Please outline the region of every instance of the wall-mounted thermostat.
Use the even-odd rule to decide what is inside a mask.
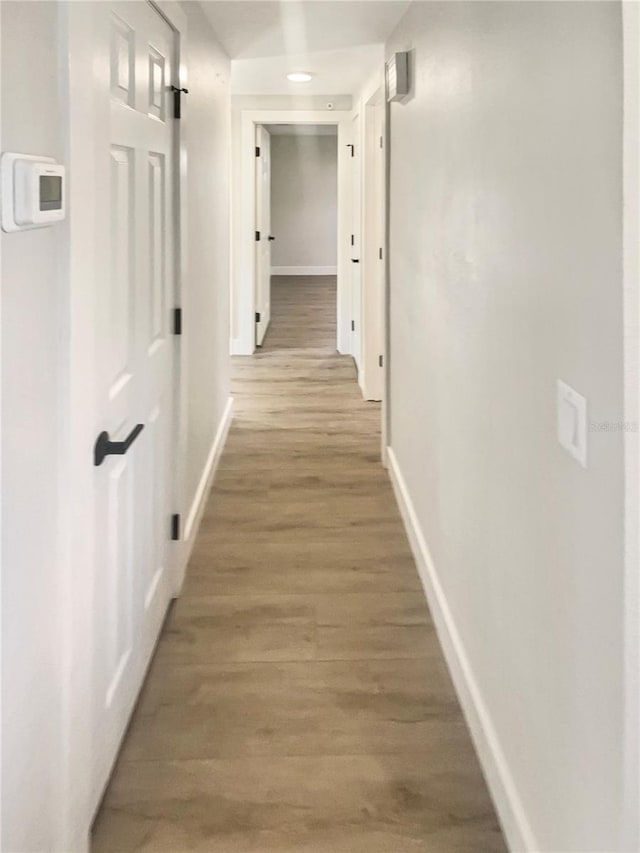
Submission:
[[[9,153],[4,153],[1,160],[1,195],[2,229],[6,232],[44,227],[65,219],[65,168],[51,158]]]
[[[405,96],[409,93],[409,56],[408,52],[396,52],[389,60],[386,64],[386,80],[387,100],[390,101],[398,100]]]

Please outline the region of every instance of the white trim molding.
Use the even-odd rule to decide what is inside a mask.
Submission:
[[[273,276],[316,276],[337,275],[337,266],[273,266],[271,272]]]
[[[507,841],[511,850],[538,853],[542,848],[536,841],[488,710],[477,682],[452,613],[450,609],[403,476],[392,448],[387,447],[388,469],[393,488],[442,649],[454,683],[462,709]]]
[[[230,341],[230,355],[234,356],[246,354],[243,350],[243,342],[238,338],[234,338],[232,337]]]
[[[187,566],[202,516],[214,479],[218,464],[222,454],[233,417],[233,398],[229,397],[215,435],[205,464],[185,521],[180,550],[175,572],[174,597],[179,594],[184,578]]]
[[[232,349],[233,354],[250,355],[255,351],[255,131],[256,125],[291,124],[337,125],[338,130],[338,175],[337,350],[345,355],[350,353],[351,286],[350,249],[350,216],[351,194],[350,159],[347,152],[351,139],[350,112],[321,110],[241,110],[239,138],[235,139],[240,175],[240,191],[237,197],[238,217],[233,226],[232,243]]]
[[[640,6],[636,3],[626,2],[622,4],[623,16],[624,92],[623,123],[623,271],[624,423],[639,424],[640,418],[640,253],[638,238],[640,223]],[[621,829],[623,850],[640,850],[640,818],[638,806],[640,799],[640,454],[640,440],[637,430],[626,429],[624,436],[625,505],[624,525],[625,537],[624,627],[625,633],[625,667],[624,825]]]

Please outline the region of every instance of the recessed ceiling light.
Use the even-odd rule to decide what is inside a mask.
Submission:
[[[289,81],[298,83],[303,82],[309,82],[312,78],[313,75],[307,72],[292,72],[287,74],[287,78]]]

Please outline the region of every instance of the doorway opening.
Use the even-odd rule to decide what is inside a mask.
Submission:
[[[268,140],[269,150],[274,138],[288,135],[279,131],[282,126],[302,136],[302,128],[316,128],[303,132],[316,136],[318,127],[333,128],[324,132],[327,140],[334,139],[337,153],[336,249],[335,264],[303,263],[294,259],[296,265],[307,269],[298,269],[296,273],[307,274],[310,266],[317,267],[312,271],[314,280],[322,274],[335,274],[336,279],[334,351],[351,355],[351,248],[349,240],[351,231],[351,159],[350,154],[351,132],[350,111],[307,110],[242,110],[239,127],[240,155],[237,165],[239,200],[234,227],[233,256],[234,268],[231,305],[231,351],[233,355],[251,355],[264,337],[270,321],[271,309],[270,285],[272,265],[276,275],[290,276],[292,264],[271,264],[272,260],[285,244],[278,236],[270,221],[264,226],[257,208],[262,205],[258,184],[267,185],[265,174],[258,182],[257,150]],[[263,231],[276,239],[262,244]],[[273,206],[269,202],[269,216]]]
[[[256,346],[262,346],[267,336],[269,347],[337,349],[338,193],[338,128],[336,124],[272,124],[256,126],[256,341]]]

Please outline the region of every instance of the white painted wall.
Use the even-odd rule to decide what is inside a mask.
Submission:
[[[297,269],[302,274],[326,274],[337,269],[337,136],[273,135],[271,141],[271,195],[272,233],[276,238],[272,250],[272,265],[275,273],[296,274]]]
[[[513,849],[544,851],[616,851],[623,848],[624,656],[624,464],[622,431],[590,432],[588,470],[582,468],[559,447],[556,438],[555,383],[561,377],[588,398],[591,422],[623,421],[622,278],[622,35],[620,3],[414,3],[387,45],[388,50],[410,50],[413,90],[405,102],[392,104],[390,188],[391,442],[394,473],[437,619]]]
[[[625,365],[624,388],[624,422],[640,423],[640,244],[637,239],[640,232],[640,4],[623,4],[624,78],[624,172],[623,220],[624,234],[624,357]],[[624,788],[628,809],[626,836],[630,849],[640,849],[640,809],[632,807],[640,801],[640,631],[640,439],[637,432],[627,431],[624,438],[625,446],[625,640],[626,644],[625,663],[625,712],[626,728],[625,759],[626,767]]]
[[[62,704],[60,626],[63,587],[60,560],[61,535],[58,493],[61,482],[60,451],[64,430],[64,379],[67,294],[60,273],[66,238],[65,226],[1,235],[2,245],[2,437],[2,827],[2,851],[54,851],[59,836],[62,753]],[[5,150],[63,158],[64,143],[57,73],[57,43],[58,5],[46,2],[22,3],[0,3],[2,75],[1,148]]]
[[[187,222],[189,236],[187,266],[188,289],[184,315],[184,343],[186,347],[187,380],[186,384],[187,406],[186,429],[187,434],[185,523],[195,518],[200,493],[199,489],[219,426],[222,422],[229,399],[229,351],[230,225],[229,221],[231,166],[230,61],[215,38],[212,28],[199,4],[187,2],[182,4],[187,13],[188,39],[189,94],[185,109],[189,180]]]

